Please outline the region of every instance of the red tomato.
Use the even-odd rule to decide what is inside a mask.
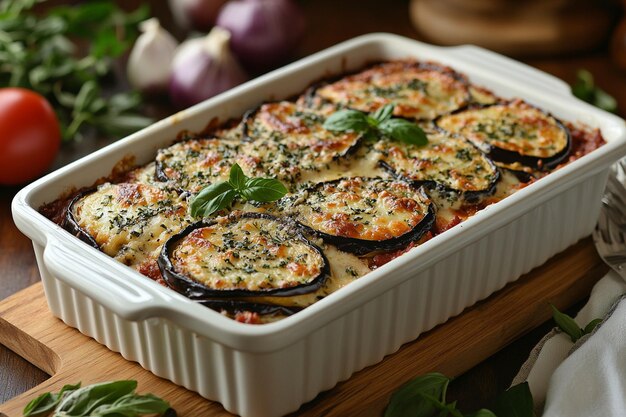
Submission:
[[[49,168],[58,153],[61,141],[61,136],[59,123],[51,106],[45,98],[30,90],[19,88],[1,88],[0,93],[0,184],[11,185],[21,184],[37,178]]]

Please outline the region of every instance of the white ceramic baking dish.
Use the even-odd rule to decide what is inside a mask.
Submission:
[[[345,42],[266,75],[173,116],[44,177],[22,190],[13,201],[13,216],[18,227],[32,239],[51,313],[77,329],[157,374],[224,405],[228,411],[250,417],[271,417],[286,414],[360,369],[377,362],[407,342],[504,286],[590,233],[596,222],[609,165],[626,153],[626,128],[623,120],[592,107],[572,97],[565,83],[540,71],[479,48],[468,46],[444,48],[431,46],[389,34],[372,34]],[[579,121],[601,129],[608,144],[476,214],[469,220],[418,247],[297,314],[279,322],[257,326],[235,322],[161,286],[85,244],[39,214],[36,209],[73,187],[86,186],[109,174],[115,163],[132,154],[140,164],[147,162],[182,129],[201,130],[214,116],[222,120],[237,116],[264,100],[291,97],[319,78],[358,68],[368,61],[409,57],[446,63],[503,97],[521,97],[568,121]]]

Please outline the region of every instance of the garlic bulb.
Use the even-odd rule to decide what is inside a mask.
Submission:
[[[137,39],[130,54],[127,66],[127,73],[129,82],[133,88],[143,92],[154,93],[166,91],[169,83],[171,64],[178,43],[173,36],[160,26],[158,19],[152,18],[145,21],[140,24],[140,30],[143,32]]]

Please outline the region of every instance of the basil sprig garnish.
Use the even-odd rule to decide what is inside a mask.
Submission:
[[[553,319],[559,329],[568,335],[573,343],[577,341],[586,334],[590,334],[602,321],[602,319],[595,319],[591,321],[583,328],[579,327],[572,317],[558,310],[554,305],[550,304],[553,311]]]
[[[136,394],[137,380],[121,380],[118,381],[99,383],[80,388],[80,383],[73,385],[65,385],[59,393],[44,393],[30,402],[23,410],[23,417],[43,417],[47,416],[58,417],[70,416],[75,417],[117,417],[121,416],[130,417],[137,417],[145,415],[155,415],[162,416],[171,408],[168,402],[151,394]]]
[[[269,202],[277,201],[285,195],[288,191],[286,187],[278,180],[270,178],[251,178],[246,176],[239,165],[235,163],[230,170],[229,180],[212,184],[201,190],[195,197],[191,203],[191,215],[194,217],[206,217],[220,210],[230,207],[235,197],[239,197],[246,201]]]
[[[424,131],[416,124],[404,119],[398,118],[392,118],[394,107],[391,103],[379,108],[372,116],[356,110],[346,109],[337,111],[327,118],[323,126],[326,129],[335,132],[351,132],[362,133],[369,139],[375,139],[381,136],[384,136],[400,142],[422,146],[428,143],[427,137]]]
[[[483,409],[467,414],[462,413],[457,407],[456,401],[448,403],[446,399],[447,388],[451,379],[439,373],[430,373],[418,377],[405,384],[393,394],[385,411],[384,417],[436,417],[440,416],[465,417],[533,417],[533,399],[527,382],[512,387],[500,395],[495,403],[494,411]]]

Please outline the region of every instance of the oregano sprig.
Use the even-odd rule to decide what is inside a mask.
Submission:
[[[598,324],[602,322],[602,319],[595,319],[591,321],[583,328],[579,327],[572,317],[558,310],[554,305],[550,304],[553,311],[553,319],[559,329],[568,335],[573,343],[577,341],[586,334],[590,334],[596,328]]]
[[[571,87],[572,93],[578,98],[604,110],[614,113],[617,111],[617,102],[615,98],[599,87],[595,85],[594,78],[590,71],[583,69],[579,69],[576,76],[576,81]]]
[[[245,201],[270,202],[277,201],[285,195],[288,191],[286,187],[278,180],[270,178],[251,178],[246,176],[240,166],[236,163],[230,168],[229,180],[209,185],[200,191],[194,198],[190,205],[192,217],[207,217],[214,213],[230,206],[237,196]]]
[[[422,146],[428,143],[427,137],[425,133],[417,124],[401,118],[392,118],[394,107],[392,104],[387,104],[370,115],[356,110],[348,109],[339,110],[328,117],[323,125],[325,129],[335,132],[351,132],[362,133],[367,139],[375,139],[382,136],[401,142]]]

